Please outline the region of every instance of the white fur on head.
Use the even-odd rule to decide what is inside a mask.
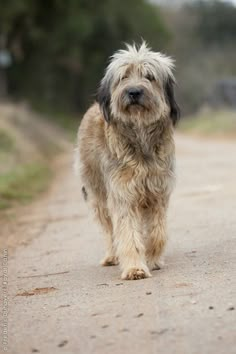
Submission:
[[[147,70],[151,72],[155,79],[165,81],[171,77],[174,81],[174,77],[172,71],[174,68],[174,60],[171,58],[159,52],[155,52],[150,49],[144,40],[143,43],[138,47],[136,44],[132,45],[126,44],[126,49],[117,51],[111,58],[110,64],[108,65],[104,79],[104,81],[112,77],[113,75],[118,76],[122,75],[123,70],[121,69],[126,67],[131,64],[139,65],[143,65]]]
[[[110,122],[112,115],[127,120],[127,115],[132,116],[131,112],[141,112],[140,107],[146,109],[146,113],[149,117],[145,119],[147,122],[167,114],[169,106],[169,116],[175,125],[179,117],[179,108],[175,100],[173,85],[176,82],[173,74],[174,62],[171,58],[159,52],[155,52],[150,49],[144,41],[140,46],[126,44],[126,49],[117,51],[111,58],[110,63],[107,68],[98,91],[97,99],[106,122]],[[143,92],[141,99],[142,101],[139,107],[129,105],[130,98],[126,90],[130,87],[142,87]]]

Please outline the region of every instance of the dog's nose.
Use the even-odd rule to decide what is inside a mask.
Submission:
[[[129,96],[133,101],[137,101],[142,95],[143,93],[143,89],[139,88],[129,88],[127,91],[127,92]]]

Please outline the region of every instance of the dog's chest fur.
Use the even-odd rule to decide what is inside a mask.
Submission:
[[[174,145],[172,137],[172,126],[163,122],[156,123],[148,126],[132,126],[120,124],[108,127],[106,131],[106,138],[109,152],[106,161],[107,161],[105,173],[109,174],[109,182],[110,188],[120,195],[121,198],[128,198],[131,202],[143,204],[144,207],[156,201],[160,198],[170,194],[173,188],[175,176],[174,175]]]

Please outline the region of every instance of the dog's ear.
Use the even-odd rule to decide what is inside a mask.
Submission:
[[[170,117],[172,121],[174,126],[175,126],[180,117],[180,109],[175,99],[174,89],[174,85],[175,83],[172,77],[168,78],[166,83],[165,86],[165,90],[166,98],[170,108]]]
[[[108,123],[111,121],[111,114],[110,103],[111,97],[110,88],[110,84],[111,80],[109,79],[104,78],[101,82],[100,86],[97,92],[96,99],[99,104],[101,110],[105,119]]]

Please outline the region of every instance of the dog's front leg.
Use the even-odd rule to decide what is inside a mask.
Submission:
[[[140,216],[137,208],[132,207],[127,205],[113,202],[112,211],[113,222],[114,230],[114,240],[116,247],[117,254],[119,259],[122,272],[121,279],[131,280],[140,279],[150,277],[151,275],[146,263],[145,256],[145,249],[142,231]]]
[[[159,269],[161,265],[160,257],[164,249],[166,242],[167,238],[166,225],[166,208],[163,206],[159,206],[150,211],[149,216],[147,220],[148,226],[147,245],[146,252],[147,264],[151,270]]]

